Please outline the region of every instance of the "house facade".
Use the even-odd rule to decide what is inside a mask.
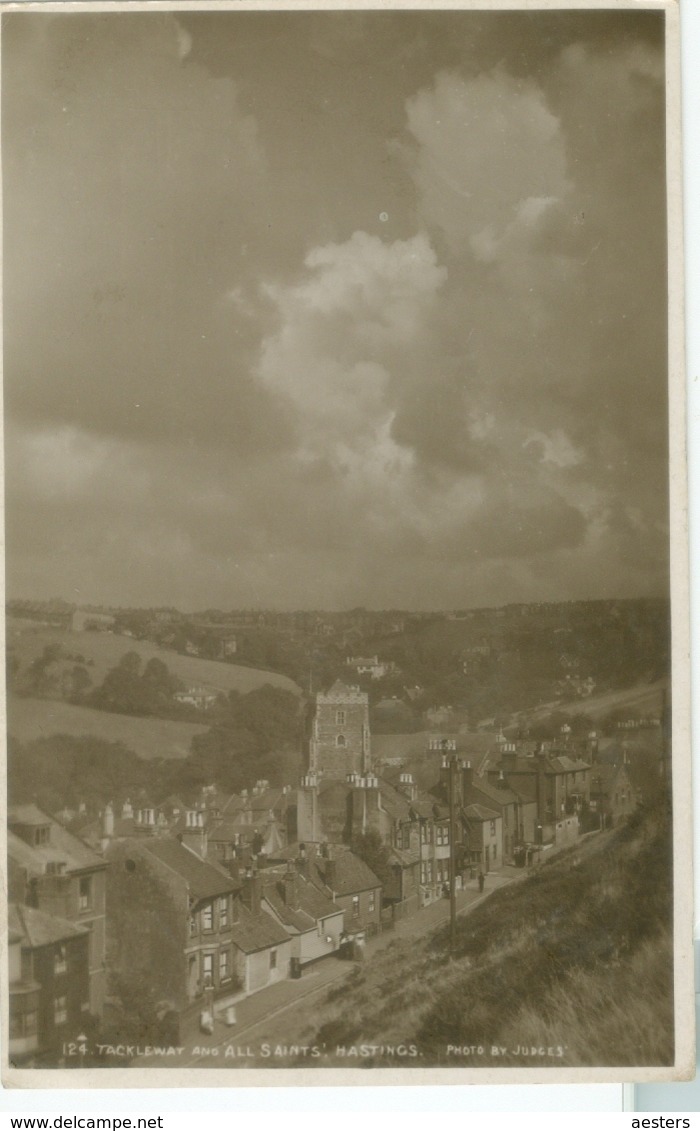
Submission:
[[[320,853],[308,859],[309,876],[323,892],[329,894],[334,904],[344,912],[344,934],[363,932],[371,936],[378,933],[381,928],[382,884],[366,863],[355,853],[342,846],[332,846],[323,845]]]
[[[344,931],[344,911],[312,883],[306,874],[301,873],[291,861],[282,872],[271,874],[266,873],[260,878],[262,907],[285,931],[290,939],[291,945],[290,963],[292,976],[299,976],[304,968],[313,962],[338,950]]]
[[[83,841],[33,804],[11,807],[8,813],[8,871],[10,899],[83,928],[87,931],[90,1012],[97,1017],[102,1015],[106,991],[106,905],[105,900],[107,863]]]
[[[55,1065],[61,1060],[63,1043],[78,1038],[91,1025],[89,951],[89,932],[87,928],[19,903],[9,905],[8,913],[9,1029],[9,1061],[15,1065]]]
[[[240,889],[240,881],[199,857],[193,850],[171,838],[153,838],[111,844],[109,851],[110,867],[108,892],[110,964],[120,977],[133,986],[146,984],[178,1015],[185,1029],[201,1010],[223,1010],[241,990],[236,975],[233,932],[235,914],[234,901]]]

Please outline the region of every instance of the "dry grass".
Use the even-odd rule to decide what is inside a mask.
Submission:
[[[376,956],[366,968],[360,985],[335,992],[319,1012],[320,1027],[314,1039],[327,1045],[368,1043],[387,1045],[414,1041],[422,1052],[421,1066],[454,1064],[447,1054],[447,1044],[498,1046],[507,1051],[498,1059],[499,1066],[545,1063],[563,1065],[661,1065],[673,1062],[673,1016],[670,855],[667,818],[662,803],[624,828],[551,863],[519,885],[499,891],[460,921],[456,958],[447,956],[447,930]],[[525,1059],[515,1050],[535,1047],[556,1051]]]

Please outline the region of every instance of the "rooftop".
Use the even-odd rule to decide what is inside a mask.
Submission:
[[[215,865],[203,860],[193,851],[174,839],[154,839],[140,842],[145,850],[179,875],[187,884],[191,896],[198,901],[238,891],[241,884]]]
[[[63,862],[68,872],[107,867],[105,861],[82,839],[69,831],[60,823],[33,805],[11,807],[8,812],[8,854],[31,873],[44,874],[47,863]],[[49,840],[41,844],[28,844],[16,830],[23,828],[36,828],[49,826]]]
[[[327,897],[312,883],[296,874],[295,889],[297,908],[292,908],[285,902],[285,880],[281,877],[272,882],[266,882],[263,889],[263,896],[280,920],[285,924],[303,932],[316,928],[319,920],[341,913],[341,909]]]
[[[8,913],[8,928],[10,932],[19,935],[32,949],[54,944],[89,933],[88,928],[77,925],[62,918],[57,917],[19,903],[9,904]]]
[[[237,904],[238,920],[232,924],[231,934],[234,944],[245,953],[252,953],[287,942],[289,937],[285,930],[271,915],[261,910],[259,914],[253,915],[240,900]]]
[[[381,882],[364,861],[352,851],[346,850],[334,855],[332,861],[322,856],[315,856],[309,863],[311,877],[314,878],[314,872],[318,873],[321,882],[337,895],[347,895],[366,890],[377,888],[381,886]],[[328,880],[329,873],[335,867],[335,875],[332,883]]]

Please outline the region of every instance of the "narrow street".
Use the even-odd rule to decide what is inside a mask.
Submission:
[[[236,1005],[237,1024],[229,1027],[218,1019],[212,1035],[200,1034],[192,1044],[194,1052],[192,1056],[179,1061],[177,1067],[237,1067],[251,1060],[262,1043],[281,1044],[290,1043],[278,1019],[284,1015],[288,1032],[294,1032],[307,1020],[315,998],[331,986],[349,976],[355,964],[332,956],[321,961],[306,972],[301,979],[282,981],[242,1000]],[[449,899],[440,899],[367,942],[365,963],[371,963],[374,956],[396,940],[422,937],[449,920]],[[479,894],[477,880],[469,881],[465,889],[457,894],[457,914],[463,916],[495,891],[527,875],[525,870],[505,865],[501,871],[487,874],[484,894]],[[140,1064],[146,1065],[151,1061],[141,1060]]]

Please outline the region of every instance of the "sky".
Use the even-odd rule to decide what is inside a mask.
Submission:
[[[7,597],[61,597],[74,603],[182,608],[458,608],[515,602],[661,595],[668,591],[667,334],[663,15],[657,12],[250,12],[4,13],[2,20],[6,570]]]

